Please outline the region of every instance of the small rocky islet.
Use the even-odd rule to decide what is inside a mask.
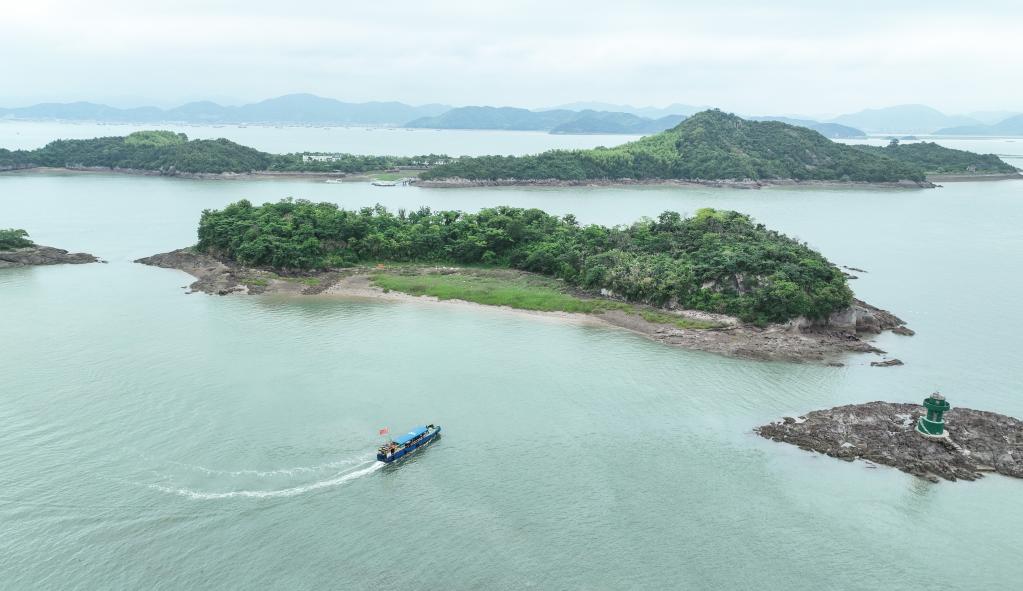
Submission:
[[[66,264],[87,264],[101,261],[96,256],[86,253],[72,253],[66,250],[48,246],[32,245],[32,246],[0,251],[0,268],[11,268],[31,266]]]
[[[921,404],[877,401],[814,411],[799,417],[785,417],[779,421],[759,427],[754,431],[763,437],[850,462],[859,459],[896,468],[902,471],[932,481],[975,480],[991,472],[1023,479],[1023,421],[1006,415],[967,408],[952,408],[941,394],[934,393]]]

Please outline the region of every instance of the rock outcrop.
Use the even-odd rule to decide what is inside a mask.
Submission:
[[[786,417],[781,421],[755,429],[761,436],[848,461],[860,459],[897,468],[902,471],[936,482],[942,478],[953,481],[960,479],[974,480],[991,471],[1023,479],[1023,421],[996,413],[956,407],[944,414],[946,438],[926,438],[915,431],[916,420],[926,412],[922,405],[876,401],[811,412],[800,418]]]
[[[64,264],[81,264],[99,262],[98,258],[93,255],[85,253],[70,253],[66,250],[45,246],[35,245],[28,247],[10,250],[0,251],[0,268]]]

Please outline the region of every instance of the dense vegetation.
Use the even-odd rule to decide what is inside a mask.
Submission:
[[[924,180],[924,170],[920,167],[833,142],[813,130],[772,121],[754,122],[715,110],[698,113],[670,130],[613,148],[598,148],[590,150],[554,150],[533,156],[515,157],[491,156],[461,159],[432,169],[420,176],[425,179],[460,178],[479,180],[517,179],[593,180],[598,179],[682,179],[697,180],[740,179],[772,179],[874,181]]]
[[[276,156],[226,140],[189,140],[186,135],[165,131],[140,131],[125,137],[109,137],[81,140],[57,140],[35,151],[0,151],[0,169],[41,166],[74,168],[91,167],[145,170],[167,173],[242,173],[256,171],[342,173],[361,173],[400,168],[428,169],[419,175],[424,179],[460,178],[474,180],[568,180],[573,181],[630,179],[743,180],[795,179],[800,180],[871,181],[924,180],[925,172],[1008,172],[1015,170],[993,155],[979,155],[928,144],[913,144],[884,148],[838,144],[809,129],[773,121],[749,121],[718,111],[703,111],[671,129],[617,147],[586,150],[555,150],[528,157],[492,156],[452,158],[444,155],[395,156],[295,153]],[[610,125],[625,124],[613,117],[601,120]]]
[[[310,172],[332,172],[355,173],[387,169],[400,166],[425,167],[448,161],[449,157],[435,154],[408,157],[343,154],[331,155],[331,160],[314,160],[301,153],[278,155],[262,152],[225,139],[209,140],[189,140],[186,135],[167,131],[139,131],[124,137],[109,137],[81,140],[56,140],[37,150],[12,152],[0,149],[0,169],[34,166],[63,167],[73,168],[96,167],[191,173],[241,173],[255,171]]]
[[[817,252],[738,213],[705,209],[688,219],[667,211],[656,220],[645,219],[627,227],[580,226],[573,216],[556,217],[539,210],[499,207],[472,213],[429,210],[390,212],[380,206],[349,212],[331,204],[286,200],[257,207],[243,200],[218,211],[204,210],[198,229],[198,250],[248,265],[281,268],[315,269],[384,261],[498,265],[548,275],[587,290],[607,289],[629,301],[728,313],[759,323],[782,321],[801,315],[819,318],[848,305],[852,297],[843,274]]]
[[[56,140],[37,150],[0,153],[0,165],[66,167],[70,168],[95,167],[134,169],[153,171],[174,171],[192,173],[246,172],[267,169],[272,159],[270,155],[225,139],[209,140],[189,140],[185,135],[166,131],[140,131],[125,137],[108,137],[80,140]]]
[[[26,247],[33,246],[34,242],[28,238],[28,233],[23,229],[17,229],[11,228],[9,229],[0,229],[0,250],[8,250]]]
[[[930,173],[957,173],[961,174],[976,173],[1009,173],[1016,172],[1016,168],[1006,163],[994,154],[978,154],[971,152],[946,148],[932,142],[902,143],[895,139],[887,146],[855,146],[862,150],[885,156],[898,161],[920,166]]]
[[[307,160],[308,153],[292,153],[294,154],[274,155],[269,169],[275,171],[290,172],[324,172],[361,173],[371,171],[385,170],[400,167],[424,168],[451,161],[450,156],[434,154],[415,156],[387,156],[344,154],[331,154],[329,160]]]

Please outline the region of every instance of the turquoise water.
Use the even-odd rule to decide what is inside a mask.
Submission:
[[[929,191],[640,189],[440,190],[287,181],[213,182],[104,175],[0,175],[0,226],[26,227],[40,243],[98,254],[109,264],[0,270],[0,375],[4,376],[0,414],[0,587],[15,589],[451,588],[466,589],[837,588],[841,589],[1006,588],[1023,575],[1016,553],[1023,544],[1023,482],[994,475],[972,483],[928,483],[891,469],[841,462],[761,439],[751,429],[779,417],[821,407],[879,399],[916,401],[938,388],[957,404],[1023,416],[1019,294],[1023,292],[1023,182],[960,183]],[[884,336],[877,343],[908,364],[898,368],[870,368],[870,356],[851,356],[842,368],[742,361],[664,347],[624,331],[479,308],[305,298],[185,296],[186,274],[130,263],[135,258],[191,244],[199,213],[244,197],[260,203],[286,196],[364,206],[464,208],[509,204],[577,214],[582,222],[625,223],[669,209],[687,212],[706,206],[737,209],[809,243],[836,262],[868,270],[852,283],[858,295],[907,319],[917,337]],[[401,466],[378,469],[371,460],[381,426],[397,431],[424,422],[443,424],[445,438]]]

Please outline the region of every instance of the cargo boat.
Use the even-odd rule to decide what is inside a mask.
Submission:
[[[416,427],[408,432],[395,438],[382,446],[378,449],[377,460],[386,463],[390,463],[400,459],[426,446],[440,437],[441,429],[440,425],[429,425]]]

